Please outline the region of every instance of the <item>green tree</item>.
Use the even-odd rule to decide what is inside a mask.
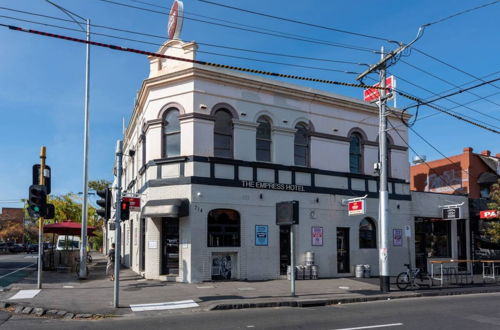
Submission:
[[[101,179],[99,180],[93,180],[89,181],[88,185],[90,189],[97,190],[102,190],[106,188],[111,186],[111,182],[107,180]]]
[[[497,210],[500,214],[500,178],[496,183],[491,186],[490,191],[490,197],[491,201],[488,205],[489,209]],[[492,221],[488,223],[486,231],[492,241],[498,243],[500,242],[500,222],[496,221]]]

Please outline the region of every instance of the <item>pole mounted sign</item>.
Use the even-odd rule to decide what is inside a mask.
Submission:
[[[341,204],[346,205],[347,203],[348,209],[348,215],[350,216],[362,214],[365,214],[366,208],[366,202],[365,200],[367,196],[366,194],[365,196],[348,199],[343,199]]]
[[[129,203],[129,207],[130,211],[140,211],[140,198],[138,197],[124,197],[126,196],[122,197],[122,201],[128,201]]]
[[[365,89],[363,92],[363,97],[364,101],[369,102],[374,102],[379,100],[380,96],[380,89],[374,88],[368,88],[370,89]],[[386,91],[387,95],[391,95],[389,98],[390,99],[394,98],[394,93],[391,94],[391,90],[396,88],[396,81],[394,77],[395,76],[390,76],[386,78]],[[376,83],[373,87],[379,87],[381,83]]]
[[[182,28],[183,18],[183,2],[178,0],[174,0],[174,2],[171,8],[169,13],[168,28],[168,40],[178,39]]]

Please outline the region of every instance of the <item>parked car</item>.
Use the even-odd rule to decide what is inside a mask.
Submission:
[[[0,252],[8,252],[8,248],[7,243],[3,242],[0,242]]]
[[[24,246],[21,244],[13,244],[9,246],[9,252],[14,253],[24,252]]]
[[[29,244],[27,247],[26,252],[29,253],[37,253],[38,251],[38,244]]]

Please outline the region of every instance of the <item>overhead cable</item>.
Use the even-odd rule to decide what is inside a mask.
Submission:
[[[233,66],[210,62],[189,59],[155,53],[132,48],[128,48],[110,44],[92,41],[56,34],[31,29],[27,29],[11,25],[1,24],[0,25],[8,28],[11,30],[35,34],[60,39],[103,47],[115,50],[134,53],[156,57],[193,63],[208,66],[244,72],[252,73],[276,77],[291,79],[343,86],[351,87],[364,88],[384,89],[381,87],[370,86],[363,84],[350,83],[316,78],[285,74],[248,68]],[[500,134],[500,131],[495,130],[467,119],[455,114],[451,113],[432,104],[425,105],[430,107],[473,125],[495,133]],[[402,96],[418,102],[424,102],[420,99],[403,92],[397,90],[393,90]]]

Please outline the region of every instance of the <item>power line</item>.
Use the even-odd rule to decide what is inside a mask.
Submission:
[[[314,82],[328,84],[351,87],[364,88],[371,88],[382,89],[382,87],[376,87],[363,84],[350,83],[302,76],[285,74],[242,67],[233,66],[210,62],[194,60],[161,54],[151,52],[132,48],[123,47],[111,44],[85,40],[62,35],[56,34],[4,24],[0,24],[0,25],[8,28],[11,30],[40,35],[59,39],[88,44],[120,51],[127,52],[180,61],[220,68],[238,71],[258,74],[276,77],[291,79]],[[461,116],[454,114],[430,104],[427,105],[427,106],[448,114],[460,120],[462,120],[476,126],[495,133],[500,134],[500,132],[470,120],[466,119]],[[422,100],[403,92],[396,90],[394,91],[402,96],[418,102],[423,102]]]
[[[368,66],[367,64],[356,62],[350,61],[329,59],[303,56],[272,52],[261,51],[252,49],[241,48],[202,42],[197,41],[197,44],[212,47],[246,52],[253,53],[276,56],[282,57],[302,59],[314,61],[333,63],[348,64],[360,66]],[[91,24],[91,27],[105,29],[114,31],[127,33],[149,37],[165,40],[165,36],[130,30],[126,29],[103,25]],[[72,20],[64,19],[57,17],[31,12],[13,9],[12,8],[0,7],[0,9],[16,12],[29,15],[34,16],[42,17],[65,22],[74,23]]]
[[[287,63],[257,59],[239,56],[203,51],[196,51],[202,53],[224,57],[240,59],[257,62],[275,64],[287,66],[303,68],[323,71],[332,72],[342,73],[352,75],[360,74],[357,72],[347,71],[343,70],[309,66]],[[66,30],[78,32],[86,32],[80,30],[47,23],[28,20],[13,17],[9,16],[0,15],[0,18],[4,18],[46,26],[53,27]],[[123,40],[152,45],[158,46],[162,46],[162,44],[155,43],[112,35],[93,32],[91,32],[91,35],[103,36],[115,39]],[[176,47],[171,48],[181,49],[182,48]]]
[[[418,67],[406,61],[402,60],[401,61],[401,62],[411,67],[428,75],[446,83],[456,88],[460,87],[454,83],[440,77],[436,75]],[[490,100],[487,100],[487,102],[500,106],[500,104]],[[482,78],[474,77],[475,79],[480,81],[485,82]],[[468,93],[472,94],[472,95],[480,97],[480,95],[470,92]],[[495,85],[491,85],[495,87],[497,87]]]
[[[469,12],[484,8],[491,5],[498,3],[500,0],[495,0],[495,1],[481,5],[471,8],[461,11],[443,18],[437,20],[433,22],[427,24],[427,26],[435,25],[436,24],[441,23],[452,18],[462,15]]]
[[[234,10],[248,13],[269,18],[280,20],[307,26],[313,27],[336,32],[353,35],[361,37],[369,38],[383,41],[391,43],[399,43],[395,41],[389,39],[361,33],[330,27],[325,26],[307,22],[277,16],[268,14],[246,9],[236,7],[205,0],[197,0],[200,2],[222,7]],[[137,1],[133,0],[135,2],[139,2]]]
[[[413,51],[414,50],[425,56],[434,60],[457,71],[462,73],[477,80],[483,81],[485,81],[480,78],[457,67],[448,63],[433,56],[416,48],[413,48]],[[490,85],[498,89],[500,89],[500,87],[499,87],[495,85]]]
[[[407,146],[416,156],[418,156],[429,169],[429,170],[435,174],[440,178],[441,178],[444,183],[456,193],[457,189],[453,188],[445,178],[444,178],[433,168],[425,161],[423,161],[423,157],[417,152],[413,148],[402,136],[389,120],[388,122],[393,129],[396,133]]]
[[[490,115],[477,110],[466,105],[481,100],[482,100],[498,94],[499,93],[495,93],[486,96],[480,97],[466,103],[460,103],[455,101],[451,99],[447,99],[447,102],[448,101],[455,104],[457,106],[448,109],[451,110],[458,108],[463,107],[470,110],[474,112],[495,120],[500,121],[498,118],[491,116]],[[439,96],[443,95],[444,92],[440,93],[441,94],[435,93],[431,90],[408,80],[409,79],[402,78],[401,76],[392,74],[397,78],[397,79],[405,82],[411,85],[421,89],[430,93],[434,96]],[[454,89],[450,89],[447,91],[454,90],[455,90],[455,88]],[[419,104],[416,104],[412,106],[416,106]],[[431,98],[424,100],[427,101]]]
[[[286,33],[278,31],[270,32],[264,32],[262,28],[256,27],[247,28],[217,23],[210,21],[202,20],[184,16],[184,18],[190,20],[208,24],[215,25],[227,28],[234,29],[260,34],[282,38],[329,46],[373,53],[378,53],[377,50],[350,44],[336,43],[319,39],[315,39],[293,34]],[[110,0],[96,0],[103,2],[119,6],[160,14],[166,16],[170,15],[167,13],[158,11],[142,7],[127,4]],[[242,26],[238,23],[232,22],[231,24]],[[214,18],[210,18],[216,20],[221,20]],[[268,29],[266,31],[274,31]]]

